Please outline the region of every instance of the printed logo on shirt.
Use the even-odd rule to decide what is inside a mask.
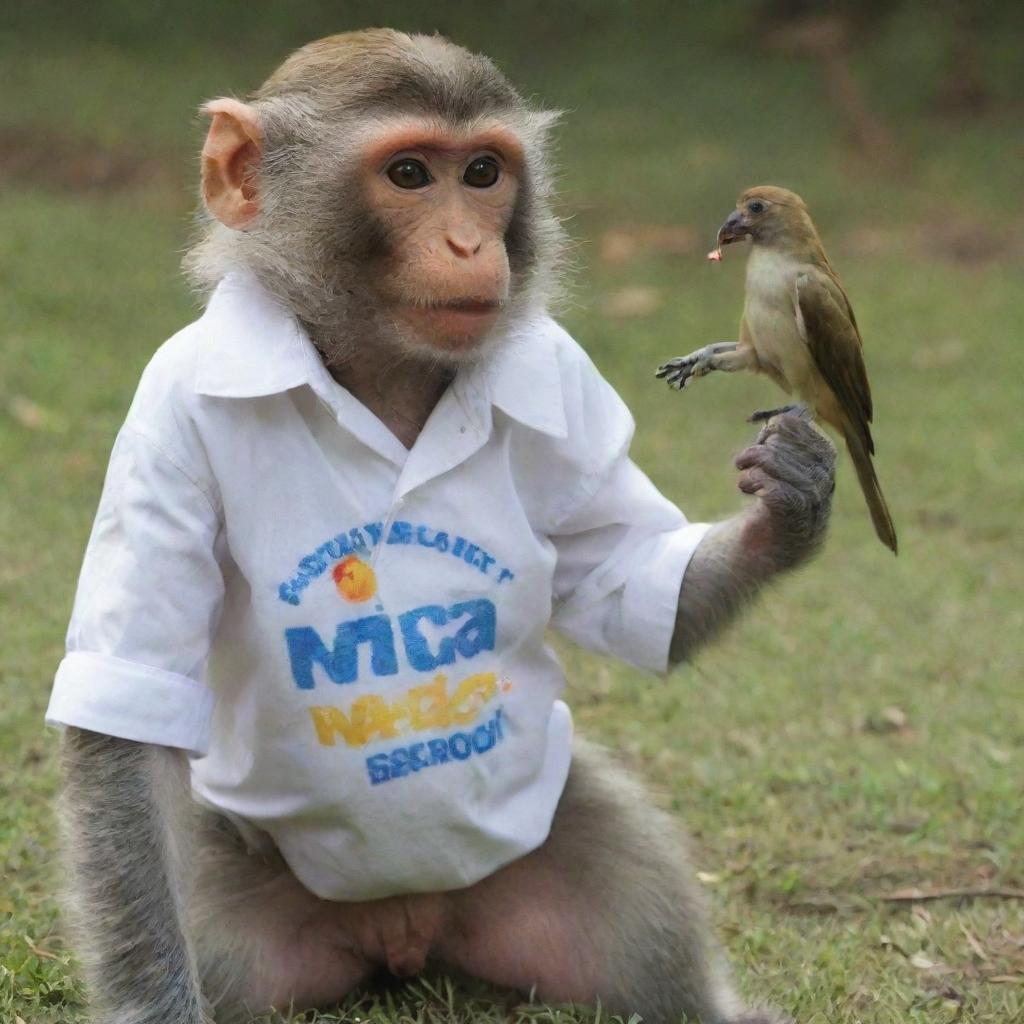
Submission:
[[[348,747],[360,747],[374,741],[396,738],[410,732],[436,731],[471,724],[478,719],[485,706],[492,702],[499,692],[508,692],[513,686],[507,679],[499,683],[495,673],[487,672],[469,676],[450,689],[447,676],[439,672],[431,683],[410,688],[405,694],[390,701],[378,694],[364,694],[355,699],[346,709],[335,705],[317,705],[309,709],[320,745],[335,746],[340,738]]]
[[[458,731],[448,736],[397,747],[386,753],[379,753],[367,758],[366,765],[371,786],[407,777],[426,768],[431,768],[448,763],[464,761],[471,757],[487,753],[504,739],[504,713],[500,706],[489,720],[470,731]]]
[[[359,696],[346,710],[332,705],[315,706],[309,709],[320,745],[335,746],[340,738],[348,747],[360,747],[372,742],[397,738],[407,733],[456,729],[448,734],[400,746],[367,757],[365,762],[370,783],[375,785],[409,776],[424,769],[465,760],[488,752],[504,739],[503,708],[497,707],[487,721],[473,727],[485,707],[493,702],[499,692],[508,692],[513,686],[507,679],[499,683],[494,673],[481,673],[467,678],[449,692],[447,676],[439,673],[431,683],[409,689],[405,695],[392,701],[373,694]]]
[[[369,756],[365,765],[372,786],[411,775],[425,769],[485,754],[504,739],[501,707],[494,709],[486,723],[475,724],[501,692],[508,692],[513,684],[491,672],[475,673],[449,685],[448,675],[437,671],[496,648],[497,610],[492,600],[481,597],[450,604],[424,604],[393,617],[380,610],[338,623],[333,638],[325,638],[312,626],[288,627],[283,633],[293,680],[298,690],[316,690],[318,681],[346,685],[360,680],[361,662],[373,678],[397,675],[401,661],[412,671],[433,674],[433,680],[390,699],[380,694],[362,694],[347,705],[321,704],[308,708],[319,745],[360,747],[418,732],[434,732],[433,738]],[[362,531],[355,529],[334,538],[300,561],[298,575],[279,587],[279,596],[290,604],[299,604],[301,591],[329,569],[336,593],[344,602],[358,605],[369,601],[377,594],[377,579],[371,562],[364,557],[370,548]],[[497,560],[478,545],[443,531],[396,521],[389,532],[387,543],[414,544],[450,554],[500,584],[515,578],[507,567],[493,572]],[[363,527],[372,544],[379,543],[384,527],[377,522]]]
[[[431,683],[411,688],[402,696],[390,702],[378,694],[362,694],[345,709],[335,705],[317,705],[309,709],[319,743],[323,746],[335,746],[340,738],[348,747],[357,747],[415,732],[457,729],[450,734],[395,747],[387,752],[373,754],[365,761],[370,784],[375,785],[409,776],[427,768],[465,760],[488,752],[504,739],[503,709],[499,706],[486,722],[470,728],[487,705],[491,704],[499,692],[507,693],[513,688],[509,680],[499,681],[493,672],[471,675],[449,691],[447,676],[439,673]]]
[[[293,679],[298,688],[310,690],[316,687],[315,670],[335,684],[356,683],[360,673],[360,647],[368,647],[370,673],[376,677],[394,675],[399,672],[398,649],[392,617],[380,612],[338,623],[331,647],[312,626],[286,628],[284,635]],[[447,606],[424,605],[400,614],[397,619],[405,662],[416,672],[432,672],[493,649],[495,645],[497,612],[494,604],[486,598],[477,598]],[[434,646],[423,630],[429,626],[434,639]]]
[[[332,577],[340,596],[347,601],[356,603],[368,600],[376,594],[377,587],[375,574],[371,565],[354,555],[350,555],[338,563],[332,571]]]
[[[417,546],[459,560],[500,585],[514,580],[515,574],[510,568],[499,564],[497,558],[481,546],[456,533],[401,520],[392,522],[384,543],[389,546],[396,545]],[[311,553],[300,559],[295,574],[278,586],[280,600],[293,605],[300,605],[303,591],[315,580],[324,574],[332,563],[354,556],[366,556],[383,541],[384,525],[382,521],[374,521],[342,532],[320,545]],[[370,566],[358,559],[370,572],[369,582],[375,586]],[[359,601],[365,598],[348,598]],[[352,591],[359,592],[353,584]]]

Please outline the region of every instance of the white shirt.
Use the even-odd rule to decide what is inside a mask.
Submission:
[[[46,720],[191,752],[193,788],[201,801],[269,832],[300,881],[323,898],[351,900],[467,886],[538,846],[547,836],[570,763],[571,718],[561,700],[564,674],[543,636],[550,625],[585,646],[664,673],[683,572],[707,526],[689,524],[628,458],[633,422],[625,406],[572,339],[548,317],[523,325],[487,358],[457,374],[410,451],[329,374],[302,328],[247,275],[233,274],[219,285],[204,315],[161,347],[146,370],[114,450],[79,584],[67,641]]]

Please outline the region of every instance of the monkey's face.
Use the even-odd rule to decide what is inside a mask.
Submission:
[[[438,123],[419,119],[382,130],[366,147],[359,172],[368,216],[377,221],[376,250],[366,254],[375,266],[371,286],[385,313],[393,319],[405,343],[426,354],[456,359],[471,355],[492,331],[510,297],[510,268],[506,238],[513,218],[522,170],[522,149],[517,139],[500,125],[466,134],[441,127]]]
[[[491,64],[444,43],[387,32],[369,48],[344,36],[301,52],[267,81],[252,104],[222,97],[203,107],[212,120],[203,151],[203,193],[208,213],[224,227],[212,228],[188,258],[192,272],[208,283],[219,280],[225,267],[240,265],[250,269],[308,329],[326,360],[348,360],[358,348],[397,346],[406,355],[454,363],[481,355],[526,311],[542,308],[557,288],[563,234],[549,204],[551,185],[546,156],[547,136],[556,114],[530,110]]]

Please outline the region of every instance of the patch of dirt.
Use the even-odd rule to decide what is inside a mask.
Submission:
[[[922,370],[938,369],[955,366],[961,363],[968,357],[970,353],[967,343],[959,337],[946,337],[932,340],[929,344],[916,347],[912,353],[911,360],[915,369]]]
[[[855,255],[865,257],[894,252],[909,256],[941,259],[947,262],[969,268],[980,268],[1007,258],[1019,258],[1024,247],[1013,235],[996,229],[984,219],[960,215],[938,223],[919,224],[913,223],[897,226],[863,226],[848,233],[845,239],[846,248]]]
[[[95,192],[118,191],[146,185],[174,183],[175,178],[165,163],[152,156],[141,156],[126,150],[114,150],[90,141],[59,136],[24,127],[0,127],[0,184],[17,184],[73,192]]]
[[[608,265],[620,265],[629,263],[643,257],[688,255],[698,250],[701,236],[695,227],[685,225],[636,224],[616,227],[605,232],[600,239],[599,252],[601,261]]]
[[[603,303],[603,309],[606,314],[617,319],[641,318],[652,315],[663,305],[664,299],[660,292],[653,287],[641,285],[633,285],[621,288],[613,292]]]

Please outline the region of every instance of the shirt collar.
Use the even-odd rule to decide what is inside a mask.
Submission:
[[[247,398],[275,394],[309,383],[309,368],[305,347],[311,345],[296,319],[273,299],[250,273],[232,272],[219,283],[211,297],[202,320],[205,334],[199,356],[195,389],[198,394],[231,398]]]
[[[327,371],[302,326],[247,272],[235,271],[226,276],[216,287],[202,319],[207,334],[199,357],[195,387],[198,394],[230,398],[244,398],[271,395],[304,385],[314,385]],[[567,437],[560,368],[556,348],[558,327],[544,314],[521,320],[490,353],[458,374],[454,387],[482,428],[489,420],[483,407],[491,404],[524,425],[554,437]]]
[[[520,321],[506,336],[498,341],[492,352],[460,373],[455,382],[456,390],[469,397],[470,402],[483,403],[499,408],[507,415],[526,426],[556,438],[565,438],[568,432],[564,408],[561,372],[556,349],[557,326],[545,314]]]

